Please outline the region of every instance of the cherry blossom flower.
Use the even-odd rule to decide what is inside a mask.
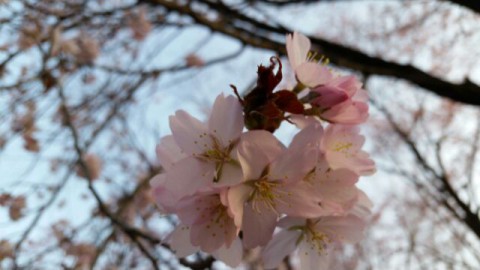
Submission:
[[[295,32],[286,36],[286,45],[288,58],[298,80],[304,85],[308,87],[313,87],[325,84],[333,78],[333,75],[328,68],[315,62],[314,55],[310,54],[311,42],[305,35]]]
[[[167,167],[165,175],[158,176],[154,182],[157,192],[168,191],[169,195],[170,205],[174,204],[179,199],[185,196],[191,195],[200,190],[205,191],[214,187],[229,186],[239,183],[242,179],[242,172],[236,156],[235,148],[241,134],[243,127],[242,109],[236,97],[221,95],[217,97],[207,124],[201,122],[186,112],[181,110],[176,112],[175,116],[170,116],[170,124],[172,131],[172,137],[165,138],[157,149],[161,164]]]
[[[229,215],[227,207],[222,202],[220,198],[220,193],[207,194],[200,194],[187,197],[179,201],[176,207],[176,212],[183,225],[190,225],[190,237],[191,243],[195,246],[199,246],[202,251],[211,253],[225,244],[228,248],[238,235],[239,230],[235,225],[233,219]]]
[[[243,254],[243,250],[241,242],[238,236],[239,230],[235,225],[232,217],[230,217],[229,212],[226,206],[226,190],[220,190],[215,193],[210,192],[186,197],[179,201],[175,207],[175,211],[182,223],[170,234],[171,245],[173,249],[178,257],[184,257],[199,251],[207,252],[229,265],[233,267],[240,264]]]
[[[355,243],[362,238],[365,225],[363,218],[371,214],[372,204],[365,193],[355,186],[360,176],[373,174],[375,165],[366,152],[361,149],[365,140],[356,124],[364,122],[368,116],[368,98],[359,81],[354,76],[336,76],[324,66],[314,61],[315,56],[309,52],[311,45],[308,38],[298,33],[287,35],[287,49],[289,60],[299,82],[297,90],[308,86],[310,92],[301,99],[297,96],[298,91],[281,90],[274,92],[282,77],[282,66],[279,58],[271,58],[269,67],[259,66],[257,84],[243,99],[234,88],[237,97],[220,95],[216,99],[207,122],[202,122],[181,109],[169,118],[172,135],[164,136],[155,150],[164,171],[151,180],[151,195],[161,211],[177,215],[181,222],[168,238],[171,247],[178,257],[184,257],[199,251],[206,252],[234,268],[241,263],[244,249],[263,247],[263,259],[265,268],[276,268],[284,257],[294,252],[300,257],[301,269],[329,269],[329,252],[339,243]],[[287,148],[273,134],[285,120],[295,124],[300,129]],[[324,132],[323,126],[326,121],[330,123]],[[243,133],[244,125],[249,131]],[[280,230],[274,235],[277,226]]]
[[[331,124],[326,129],[324,138],[322,142],[322,148],[325,153],[326,160],[332,169],[337,169],[344,168],[353,171],[359,175],[372,175],[376,170],[374,161],[370,159],[369,155],[361,149],[365,141],[365,137],[359,134],[360,130],[358,126]]]
[[[265,245],[270,239],[276,225],[277,219],[282,213],[293,216],[316,217],[323,210],[318,206],[315,191],[302,180],[315,166],[318,147],[323,131],[320,125],[313,125],[301,131],[296,135],[287,149],[280,147],[271,147],[279,144],[278,140],[268,132],[262,131],[251,131],[248,139],[242,139],[239,148],[239,158],[244,174],[244,182],[240,185],[230,188],[228,192],[228,205],[234,216],[236,225],[242,228],[244,247],[249,248]]]
[[[329,124],[325,130],[325,133],[322,139],[319,163],[325,160],[328,164],[328,167],[334,170],[342,168],[355,172],[358,175],[366,176],[367,175],[371,175],[376,172],[375,162],[370,158],[369,154],[361,149],[365,141],[365,137],[360,134],[360,129],[358,126],[335,124]],[[298,128],[303,129],[311,125],[316,125],[321,122],[318,118],[311,116],[294,115],[289,118]],[[324,165],[319,166],[324,168]]]
[[[362,85],[354,76],[341,76],[329,81],[326,85],[321,85],[311,90],[316,96],[311,103],[313,105],[321,110],[320,117],[330,122],[345,124],[359,124],[365,122],[368,117],[368,96],[365,90],[361,89]]]
[[[309,269],[316,270],[329,269],[329,258],[331,251],[335,244],[340,243],[356,243],[362,239],[365,226],[365,222],[360,218],[353,215],[336,217],[331,216],[312,219],[305,219],[288,217],[281,220],[278,225],[283,229],[273,237],[272,241],[264,248],[262,255],[265,268],[270,269],[277,267],[282,262],[283,258],[296,250],[300,260],[300,269]]]
[[[288,58],[295,72],[297,80],[302,84],[310,88],[313,99],[311,103],[320,110],[320,116],[324,119],[330,122],[349,124],[358,124],[366,121],[368,114],[367,95],[365,91],[361,89],[361,83],[353,76],[336,76],[326,67],[318,63],[314,62],[314,56],[309,52],[311,45],[310,40],[305,36],[296,32],[291,35],[287,35],[286,42]]]

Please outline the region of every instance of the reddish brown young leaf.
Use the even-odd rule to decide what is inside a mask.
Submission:
[[[282,90],[275,93],[274,92],[275,99],[275,103],[280,110],[291,113],[297,114],[301,114],[304,112],[304,108],[303,104],[299,101],[296,94],[290,91],[286,90]]]

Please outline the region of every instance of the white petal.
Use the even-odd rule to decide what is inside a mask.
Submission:
[[[225,97],[221,93],[216,99],[214,103],[210,118],[208,122],[209,128],[210,133],[218,139],[221,143],[223,147],[227,147],[231,143],[238,139],[242,133],[243,127],[243,122],[242,107],[240,103],[236,97],[230,95]]]

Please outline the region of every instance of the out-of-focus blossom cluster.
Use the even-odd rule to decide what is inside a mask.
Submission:
[[[222,94],[217,97],[207,121],[202,122],[181,109],[169,118],[172,134],[162,138],[156,150],[164,172],[151,179],[152,193],[161,210],[178,216],[180,223],[167,239],[179,258],[200,251],[205,252],[233,267],[241,264],[244,250],[260,247],[264,268],[276,268],[286,256],[296,253],[300,259],[301,269],[327,269],[331,250],[340,243],[354,243],[361,240],[371,205],[369,199],[356,185],[360,176],[369,175],[375,172],[375,164],[362,149],[364,139],[358,126],[367,120],[368,114],[367,94],[356,77],[335,74],[310,52],[310,40],[302,34],[287,35],[288,58],[298,83],[294,89],[277,89],[282,77],[282,65],[279,58],[272,58],[269,66],[259,66],[257,84],[246,96],[241,97],[233,86],[236,96]],[[299,131],[288,145],[282,144],[273,134],[283,121],[297,125]]]

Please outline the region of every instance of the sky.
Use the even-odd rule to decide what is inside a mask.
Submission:
[[[257,64],[267,64],[272,53],[247,47],[240,57],[205,69],[163,75],[155,85],[149,84],[135,95],[138,102],[128,113],[129,121],[139,140],[150,158],[154,160],[156,139],[143,134],[146,128],[155,130],[160,137],[169,134],[168,117],[180,108],[203,120],[218,93],[232,94],[229,84],[234,84],[240,89],[244,89],[254,81]],[[341,38],[347,44],[360,47],[367,52],[374,51],[388,45],[376,40],[367,41],[369,36],[359,38],[352,32],[343,32],[331,25],[337,25],[345,18],[356,25],[367,28],[371,18],[372,10],[362,0],[352,4],[336,4],[334,9],[345,16],[330,17],[331,9],[323,9],[321,4],[292,9],[287,12],[280,12],[274,9],[264,10],[273,18],[297,31],[323,36],[335,40]],[[53,142],[49,148],[42,152],[40,159],[24,151],[21,138],[16,138],[0,153],[0,191],[5,190],[20,193],[27,190],[37,183],[58,183],[65,171],[51,174],[49,158],[70,154],[64,153],[60,143]],[[208,30],[198,27],[184,29],[181,35],[173,38],[174,32],[163,31],[162,36],[154,35],[148,37],[141,46],[145,60],[138,61],[139,66],[132,66],[126,58],[122,64],[130,68],[150,67],[155,68],[169,66],[183,60],[184,56],[178,53],[180,48],[184,51],[195,50],[205,37],[210,34]],[[53,206],[40,222],[40,227],[48,227],[54,220],[67,219],[75,224],[80,224],[90,217],[89,210],[96,205],[91,198],[86,200],[74,200],[70,198],[81,198],[86,189],[86,182],[77,176],[69,180],[56,201],[56,205],[67,202],[62,208]],[[362,178],[359,185],[378,204],[388,198],[390,192],[403,185],[384,172],[379,172],[375,176]],[[240,43],[215,33],[214,38],[194,52],[207,61],[235,51],[240,47]],[[6,212],[0,210],[0,238],[17,238],[32,218],[28,217],[19,222],[10,223]],[[427,70],[440,60],[421,48],[417,53],[400,57],[398,61],[412,61],[417,67]],[[468,69],[472,71],[466,75],[466,68],[460,68],[448,73],[448,78],[454,81],[459,80],[467,76],[474,81],[480,82],[480,64]],[[279,138],[287,145],[296,130],[292,127],[283,126],[278,133]],[[45,116],[55,113],[54,107],[50,105],[51,99],[47,98],[38,106],[45,109]],[[172,41],[159,54],[155,53],[155,44],[159,42],[159,38]],[[18,67],[29,64],[33,56],[29,55],[17,61]],[[375,142],[373,138],[367,136],[366,150],[373,150]],[[463,45],[480,41],[473,36],[472,40],[459,43],[453,50],[459,50]],[[39,205],[47,198],[30,198],[29,205]],[[98,188],[104,196],[108,194],[107,186],[98,183]],[[107,58],[101,58],[96,61],[100,64],[110,64],[112,55]],[[47,120],[39,124],[40,129],[48,129],[52,123]],[[0,83],[9,85],[9,79],[15,76],[15,68],[13,74]],[[0,40],[9,33],[0,28]],[[452,61],[450,53],[440,57],[447,61]],[[7,106],[0,93],[0,108]],[[0,123],[0,132],[10,128],[5,124]],[[38,229],[32,237],[41,236],[42,232]],[[364,127],[365,134],[371,134],[368,125]],[[60,138],[66,138],[69,134],[62,134]],[[96,151],[96,145],[92,145],[92,151]],[[105,143],[101,138],[98,144]],[[385,2],[377,5],[389,5]],[[103,83],[100,77],[98,84]],[[303,20],[297,20],[300,15]],[[3,55],[0,51],[0,60]],[[373,81],[372,84],[381,83]]]

